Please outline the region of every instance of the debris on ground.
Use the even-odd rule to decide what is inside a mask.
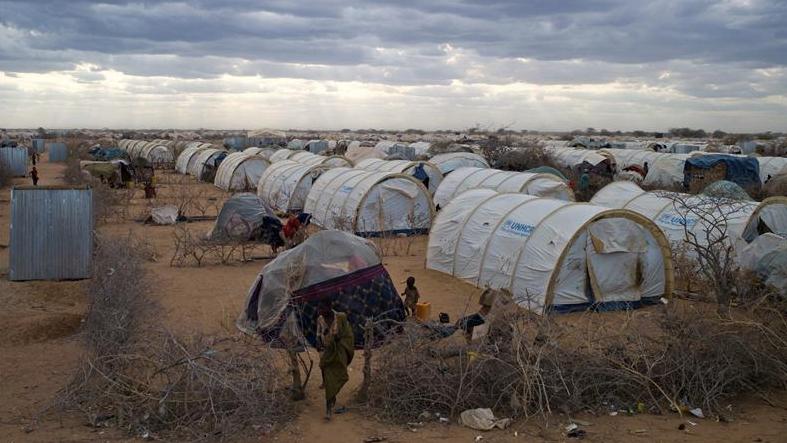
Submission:
[[[510,425],[512,419],[508,418],[499,419],[495,417],[490,408],[479,408],[477,409],[465,410],[460,415],[460,424],[473,429],[486,431],[494,428],[505,429]]]
[[[705,418],[703,412],[701,408],[695,408],[688,411],[693,415],[698,418]]]

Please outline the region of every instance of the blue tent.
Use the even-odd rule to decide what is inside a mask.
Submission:
[[[688,188],[693,178],[692,173],[693,169],[709,170],[721,163],[726,164],[726,175],[723,179],[734,183],[743,188],[755,187],[759,187],[761,183],[759,169],[759,163],[755,158],[749,157],[740,157],[721,154],[710,154],[689,158],[685,161],[684,168],[684,187]]]

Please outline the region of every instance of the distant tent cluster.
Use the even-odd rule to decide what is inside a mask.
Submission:
[[[151,166],[158,168],[166,168],[171,167],[175,159],[175,141],[171,140],[155,140],[151,141],[141,140],[133,140],[123,139],[118,144],[119,148],[127,152],[129,157],[133,161],[139,159],[143,159]]]

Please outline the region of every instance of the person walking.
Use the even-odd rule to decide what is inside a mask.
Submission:
[[[326,412],[325,419],[330,420],[333,415],[337,394],[349,379],[348,368],[353,358],[355,345],[353,331],[346,314],[334,311],[328,302],[321,308],[321,312],[317,320],[318,324],[318,333],[320,349],[320,360],[319,365],[322,373],[326,404]]]
[[[30,175],[34,186],[37,186],[39,179],[38,171],[37,170],[35,166],[31,169]]]

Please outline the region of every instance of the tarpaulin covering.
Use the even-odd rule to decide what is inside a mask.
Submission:
[[[726,174],[724,179],[735,183],[744,188],[752,186],[759,187],[760,183],[760,170],[758,161],[754,158],[733,156],[721,154],[713,154],[691,157],[686,160],[684,166],[684,187],[688,188],[691,178],[692,168],[707,170],[711,169],[720,163],[726,164]]]
[[[286,341],[282,336],[306,338],[307,342],[313,345],[315,341],[316,308],[320,302],[331,300],[334,310],[347,313],[353,328],[356,346],[362,347],[364,343],[362,329],[368,317],[385,327],[385,320],[391,320],[391,326],[404,319],[404,308],[387,272],[381,263],[381,256],[372,242],[350,234],[339,231],[322,231],[312,235],[297,247],[283,252],[264,267],[250,289],[243,309],[236,323],[241,331],[251,334],[262,334],[265,339],[273,342]],[[386,330],[381,328],[377,333],[381,334]]]
[[[260,234],[259,230],[262,226],[264,216],[276,217],[273,211],[260,197],[252,193],[240,193],[234,195],[225,202],[209,235],[212,240],[251,240]]]

